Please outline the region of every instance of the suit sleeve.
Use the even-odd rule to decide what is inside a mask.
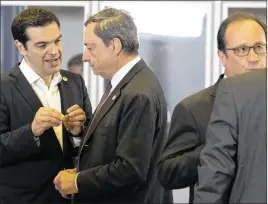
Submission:
[[[88,92],[86,87],[85,84],[83,77],[79,75],[81,79],[83,94],[84,98],[83,99],[83,109],[86,115],[85,127],[87,127],[92,116],[92,110],[91,101],[90,103]]]
[[[210,122],[208,126],[206,138],[206,144],[201,153],[200,158],[201,166],[198,167],[199,180],[195,188],[195,196],[194,203],[228,203],[229,201],[230,191],[232,187],[232,182],[235,176],[236,166],[235,160],[237,144],[237,112],[231,89],[227,80],[222,82],[219,86]]]
[[[77,74],[77,75],[79,78],[80,82],[78,91],[81,91],[82,93],[82,104],[80,108],[81,108],[84,110],[86,118],[84,124],[83,130],[77,135],[72,135],[72,133],[71,132],[67,132],[71,138],[71,141],[74,147],[74,149],[68,151],[71,151],[72,156],[77,156],[81,139],[84,135],[87,129],[92,116],[92,108],[87,89],[83,78],[81,75]],[[78,144],[76,141],[74,140],[78,140]],[[80,139],[77,139],[78,138]]]
[[[34,136],[31,129],[31,124],[28,124],[22,127],[15,130],[11,131],[10,122],[10,113],[6,101],[2,92],[1,91],[0,116],[0,167],[7,164],[15,161],[18,160],[26,158],[30,155],[35,153],[39,151],[39,149],[34,139]]]
[[[173,112],[169,134],[169,136],[166,144],[161,158],[158,164],[158,178],[162,186],[168,189],[172,189],[183,188],[188,186],[193,185],[197,182],[198,176],[197,171],[197,167],[199,163],[199,156],[201,148],[202,148],[200,136],[194,119],[190,111],[187,106],[180,102],[175,108]]]
[[[77,182],[79,194],[90,196],[93,199],[100,196],[106,196],[119,194],[124,192],[124,187],[129,186],[137,187],[138,186],[147,185],[145,183],[148,172],[154,138],[156,114],[156,103],[144,95],[139,94],[134,96],[129,96],[125,103],[120,120],[120,124],[118,128],[118,145],[116,151],[116,159],[109,164],[99,166],[80,172],[77,178]]]

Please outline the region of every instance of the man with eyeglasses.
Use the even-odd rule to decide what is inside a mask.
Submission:
[[[267,132],[266,107],[267,103],[266,98],[267,87],[266,82],[266,69],[260,69],[266,67],[266,26],[260,20],[255,17],[249,18],[247,14],[238,16],[224,23],[225,29],[218,37],[220,39],[219,54],[222,63],[225,67],[225,73],[228,78],[222,81],[217,91],[215,102],[206,134],[206,143],[200,154],[200,165],[198,169],[199,178],[194,191],[194,203],[267,203],[267,189],[266,185],[267,173],[266,163],[267,161]]]
[[[158,177],[161,184],[167,189],[177,189],[190,187],[190,196],[189,203],[193,203],[194,197],[194,186],[198,180],[198,177],[202,178],[203,174],[199,175],[197,168],[200,163],[200,153],[206,142],[206,131],[214,103],[217,89],[219,82],[224,78],[233,76],[258,69],[266,67],[266,26],[258,17],[245,13],[240,12],[232,15],[223,21],[219,29],[217,37],[218,47],[218,55],[221,62],[225,68],[223,73],[215,84],[190,96],[178,103],[174,110],[172,117],[168,140],[166,144],[161,158],[158,164]]]
[[[266,26],[261,20],[254,16],[244,13],[238,13],[226,19],[222,24],[218,34],[218,55],[222,63],[225,68],[225,74],[227,77],[257,69],[266,67]]]

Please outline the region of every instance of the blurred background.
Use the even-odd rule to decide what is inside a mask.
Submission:
[[[11,33],[11,24],[13,19],[18,13],[27,8],[33,6],[43,6],[48,8],[55,12],[60,21],[64,47],[62,69],[68,69],[74,72],[79,73],[84,77],[89,93],[93,108],[97,105],[103,93],[104,87],[106,82],[101,77],[95,76],[89,66],[81,62],[81,54],[84,48],[83,42],[84,28],[84,23],[89,16],[94,14],[106,7],[113,7],[126,10],[133,16],[138,29],[140,45],[139,54],[157,76],[163,88],[168,104],[168,121],[169,121],[175,105],[184,98],[198,91],[215,83],[222,72],[222,68],[218,59],[216,37],[219,26],[222,21],[231,14],[237,11],[245,11],[254,14],[262,19],[266,24],[267,20],[267,10],[266,1],[173,1],[152,1],[148,2],[140,1],[76,1],[72,2],[50,1],[26,1],[22,2],[18,1],[1,1],[1,72],[7,72],[16,64],[21,61],[21,57],[16,48]],[[174,203],[187,203],[189,196],[188,188],[173,191]]]

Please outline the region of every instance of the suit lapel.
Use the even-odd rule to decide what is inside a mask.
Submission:
[[[218,79],[216,83],[213,85],[212,90],[210,95],[214,98],[213,99],[215,98],[217,90],[217,88],[221,80],[224,78],[224,74],[221,74]]]
[[[99,110],[96,114],[96,111],[93,116],[93,118],[89,127],[85,135],[85,138],[80,149],[80,151],[81,151],[84,145],[89,139],[95,130],[102,119],[112,107],[120,96],[121,94],[121,89],[130,81],[133,76],[139,72],[142,68],[147,67],[147,66],[143,60],[141,59],[127,74],[120,82],[116,87],[114,90],[108,97],[101,108]]]
[[[65,77],[64,74],[61,73],[63,79],[61,81],[58,85],[61,99],[61,108],[62,114],[66,114],[67,113],[67,109],[71,107],[73,104],[73,93],[70,84],[71,83],[67,80],[69,79]]]
[[[34,115],[38,110],[39,108],[43,106],[41,102],[36,94],[29,83],[25,77],[22,73],[18,65],[11,70],[10,75],[11,76],[14,78],[13,82],[16,87],[25,100],[29,105],[33,111]]]
[[[67,109],[71,107],[73,104],[73,93],[71,87],[70,82],[67,77],[65,77],[63,73],[61,73],[62,77],[62,79],[60,83],[58,85],[59,90],[60,94],[61,102],[61,111],[64,116],[67,112]],[[63,152],[64,156],[67,152],[66,153],[67,148],[65,148],[68,141],[66,140],[70,140],[73,138],[69,138],[68,133],[67,135],[67,131],[64,126],[63,124],[62,126],[63,146]]]
[[[110,109],[119,97],[120,95],[120,90],[114,90],[108,97],[101,108],[100,107],[99,111],[94,113],[93,118],[91,122],[87,132],[86,135],[85,142],[87,141],[94,131],[98,125],[101,120],[106,114]]]

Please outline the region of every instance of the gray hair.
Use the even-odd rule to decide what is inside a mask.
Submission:
[[[98,13],[92,16],[86,21],[84,25],[86,26],[90,23],[96,23],[95,27],[94,32],[97,36],[101,38],[105,45],[108,46],[112,39],[116,38],[120,39],[122,45],[122,49],[129,54],[138,54],[139,44],[137,34],[137,28],[131,15],[126,11],[113,8],[106,8]]]

